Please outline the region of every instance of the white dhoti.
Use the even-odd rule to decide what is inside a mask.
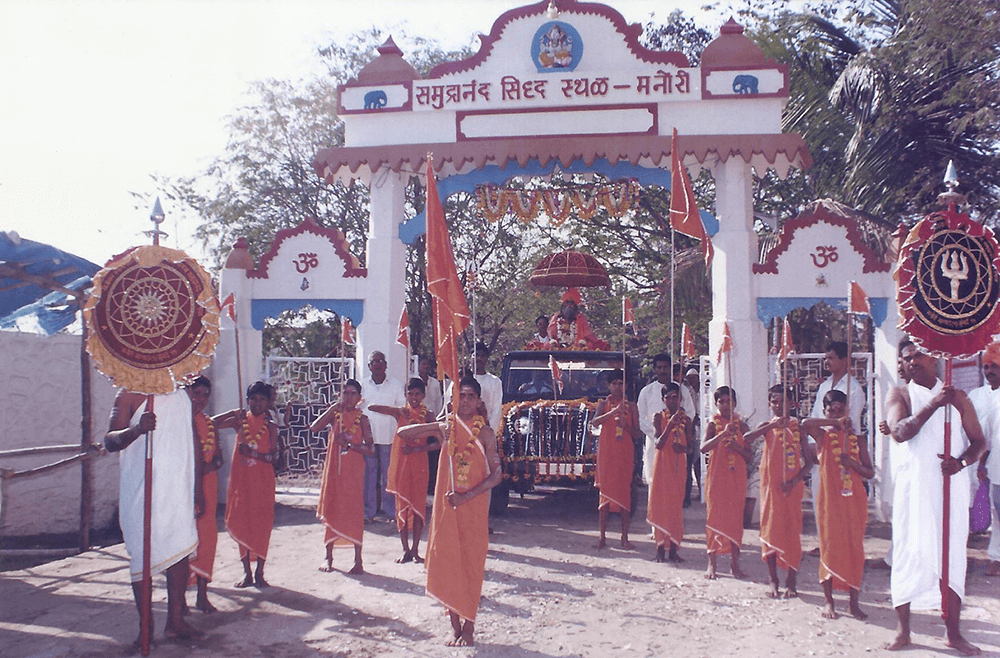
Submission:
[[[179,391],[166,395],[155,395],[153,411],[156,415],[156,428],[153,433],[153,466],[151,520],[151,574],[160,573],[194,552],[198,543],[196,521],[194,514],[194,480],[195,472],[192,410],[187,392]],[[120,452],[120,499],[119,520],[130,561],[131,581],[138,581],[142,578],[145,471],[145,437],[140,437]],[[130,421],[136,423],[146,407],[144,402]]]
[[[939,454],[943,454],[944,428],[944,408],[939,408],[911,440],[903,443],[892,442],[890,450],[894,485],[893,493],[891,594],[894,608],[909,602],[912,609],[923,610],[941,608],[943,478]],[[964,598],[967,555],[970,487],[968,467],[951,477],[950,494],[949,588]],[[930,390],[912,382],[908,384],[910,407],[914,415],[928,404],[943,385],[938,380]],[[951,427],[951,455],[958,458],[969,446],[958,412],[953,408]]]

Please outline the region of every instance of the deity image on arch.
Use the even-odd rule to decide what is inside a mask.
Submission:
[[[566,68],[572,64],[572,53],[573,39],[557,24],[553,24],[551,28],[539,37],[539,49],[538,60],[543,68]]]

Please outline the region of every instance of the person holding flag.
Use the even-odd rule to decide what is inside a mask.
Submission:
[[[633,547],[627,535],[632,505],[631,494],[631,484],[633,477],[635,442],[640,432],[637,406],[625,398],[624,375],[621,370],[614,370],[607,374],[610,395],[598,402],[592,423],[600,432],[598,441],[595,483],[600,492],[599,503],[599,540],[595,548],[600,549],[606,547],[606,527],[610,512],[618,512],[621,517],[621,547],[629,551]]]

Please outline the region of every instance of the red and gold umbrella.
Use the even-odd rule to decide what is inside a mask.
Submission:
[[[577,287],[601,287],[610,285],[610,279],[605,267],[592,256],[571,250],[567,250],[546,256],[534,269],[529,277],[529,281],[536,286]]]

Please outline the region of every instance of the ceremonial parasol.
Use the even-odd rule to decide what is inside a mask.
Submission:
[[[208,366],[219,339],[219,307],[208,273],[183,252],[154,244],[133,248],[111,259],[93,279],[93,290],[83,311],[87,349],[100,371],[117,385],[134,392],[147,394],[146,411],[153,411],[153,394],[171,393],[182,382]],[[141,607],[142,653],[148,656],[151,613],[150,536],[152,466],[152,435],[152,431],[146,435],[143,573],[143,598]]]
[[[536,286],[579,287],[596,287],[609,286],[611,282],[605,267],[592,256],[571,250],[567,250],[544,257],[534,269],[529,277],[530,283]]]
[[[959,181],[950,162],[945,180],[949,190],[938,198],[948,209],[928,215],[911,229],[900,249],[897,274],[899,284],[897,298],[900,314],[900,326],[921,350],[933,356],[946,358],[944,385],[952,385],[952,358],[976,354],[986,347],[1000,327],[1000,308],[997,303],[1000,292],[1000,247],[991,229],[969,218],[967,214],[958,212],[957,207],[966,200],[955,191]],[[943,477],[943,492],[941,585],[943,618],[949,618],[948,576],[950,544],[950,475]],[[943,455],[951,456],[951,405],[945,408]]]

